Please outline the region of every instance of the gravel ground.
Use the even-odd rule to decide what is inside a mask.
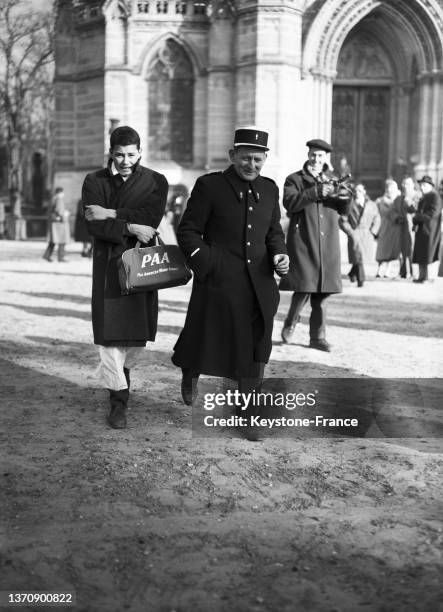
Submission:
[[[443,611],[442,562],[442,415],[439,403],[442,394],[443,348],[441,313],[443,278],[422,287],[405,280],[371,279],[360,290],[344,279],[344,292],[329,299],[328,340],[334,345],[331,354],[308,349],[308,317],[304,315],[290,346],[281,344],[280,333],[290,296],[283,293],[274,331],[274,347],[266,373],[268,379],[312,379],[340,410],[354,393],[385,394],[383,419],[369,423],[364,436],[270,435],[261,443],[249,443],[230,427],[204,437],[192,433],[192,413],[180,400],[179,372],[170,362],[172,348],[184,321],[191,286],[160,292],[159,334],[133,373],[128,429],[117,432],[106,427],[107,395],[92,376],[98,360],[92,341],[90,318],[91,261],[80,257],[79,244],[68,247],[69,263],[48,263],[41,258],[45,243],[1,241],[0,246],[0,332],[2,388],[2,469],[0,578],[2,591],[76,592],[76,604],[68,609],[85,612],[314,611]],[[359,413],[368,415],[367,406],[361,404]],[[214,382],[203,378],[202,388]]]

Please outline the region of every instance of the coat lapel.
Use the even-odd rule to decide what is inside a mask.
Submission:
[[[248,183],[240,178],[237,174],[232,164],[228,169],[223,172],[223,175],[231,187],[235,195],[237,200],[241,203],[246,201],[248,187]]]
[[[116,188],[115,181],[113,179],[113,185],[115,190],[114,193],[113,203],[115,204],[115,208],[121,208],[126,207],[128,201],[132,200],[141,188],[147,193],[152,183],[151,177],[146,177],[146,180],[142,180],[143,175],[140,166],[138,166],[132,174],[121,186]]]

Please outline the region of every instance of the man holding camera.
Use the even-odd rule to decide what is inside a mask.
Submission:
[[[290,342],[303,307],[310,298],[311,305],[310,328],[310,347],[316,349],[329,352],[331,348],[325,337],[326,315],[325,299],[331,294],[342,292],[341,273],[341,265],[338,217],[349,212],[352,189],[333,175],[328,161],[331,145],[320,139],[314,139],[307,142],[308,152],[308,159],[301,170],[288,176],[284,185],[283,204],[290,219],[287,240],[288,251],[290,258],[290,273],[280,282],[280,290],[294,291],[282,332],[282,339],[285,344]]]

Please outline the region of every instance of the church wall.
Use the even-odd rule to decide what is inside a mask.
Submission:
[[[179,18],[175,13],[175,3],[171,3],[169,13],[155,20],[152,15],[129,14],[126,21],[122,12],[106,16],[106,35],[104,19],[71,31],[77,46],[74,54],[64,50],[65,59],[59,66],[56,84],[57,100],[56,134],[57,179],[77,186],[87,171],[100,166],[106,158],[111,120],[133,125],[142,137],[143,163],[150,164],[148,145],[149,120],[147,71],[151,60],[167,37],[171,37],[184,48],[192,63],[194,74],[193,164],[189,167],[172,162],[152,163],[155,168],[166,173],[171,182],[185,181],[190,187],[199,173],[225,168],[234,127],[254,122],[269,130],[270,151],[264,173],[274,177],[281,187],[286,175],[302,166],[306,158],[306,140],[315,137],[331,139],[332,93],[336,75],[331,55],[338,54],[351,26],[351,15],[364,19],[367,3],[357,1],[245,0],[236,16],[220,18]],[[386,41],[386,29],[395,23],[396,30],[388,50],[394,66],[390,119],[389,160],[391,164],[399,157],[412,156],[417,163],[416,174],[431,173],[436,179],[443,178],[443,127],[442,122],[443,84],[441,72],[425,72],[424,63],[432,64],[431,43],[421,35],[413,38],[413,26],[395,17],[395,11],[403,6],[402,0],[391,3],[368,3],[387,11],[377,13],[371,24],[383,23],[382,39]],[[411,66],[416,60],[419,66],[417,90],[414,94],[415,79]],[[415,120],[417,124],[418,141],[409,135]],[[353,9],[343,15],[344,4]],[[306,45],[311,54],[305,57]]]
[[[104,76],[100,76],[76,83],[76,132],[77,136],[74,162],[77,169],[88,168],[101,163],[103,158],[103,133],[104,111]]]
[[[193,137],[193,143],[194,165],[199,168],[203,168],[207,163],[207,136],[209,133],[207,117],[208,91],[207,77],[201,76],[194,82],[194,114]]]
[[[65,197],[66,205],[73,214],[76,209],[76,205],[80,195],[82,182],[86,173],[102,166],[104,157],[103,142],[104,78],[102,76],[78,82],[64,83],[57,83],[59,110],[56,115],[56,165],[55,184],[65,189]]]
[[[58,18],[59,32],[55,47],[56,61],[55,93],[56,101],[55,128],[55,185],[63,187],[66,195],[65,200],[70,212],[75,213],[77,202],[80,196],[81,186],[86,172],[101,166],[103,159],[104,82],[105,32],[103,19],[100,15],[90,16],[81,16],[72,12],[66,3],[60,11]]]
[[[213,22],[210,26],[208,37],[209,48],[208,59],[207,100],[207,110],[205,118],[206,130],[206,165],[208,169],[218,169],[226,165],[227,151],[232,145],[232,133],[234,120],[235,80],[232,69],[234,58],[233,44],[235,39],[233,25],[229,19],[220,19]],[[202,115],[206,112],[202,109]]]

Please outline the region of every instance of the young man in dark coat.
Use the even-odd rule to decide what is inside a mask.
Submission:
[[[412,262],[419,265],[419,277],[413,281],[421,284],[428,280],[428,265],[439,260],[439,255],[441,236],[441,219],[442,203],[430,176],[425,175],[422,179],[418,181],[423,197],[419,200],[417,210],[413,218],[413,228],[415,232],[415,238]]]
[[[126,416],[130,379],[130,369],[148,341],[154,341],[157,329],[158,301],[157,291],[121,296],[117,263],[122,252],[135,246],[137,240],[145,244],[152,239],[163,216],[167,199],[168,183],[164,176],[140,165],[140,139],[138,133],[127,125],[115,129],[111,135],[108,167],[87,175],[83,184],[82,195],[88,231],[94,238],[92,304],[92,320],[95,344],[99,345],[100,361],[98,372],[104,385],[110,392],[110,410],[107,421],[112,428],[126,428]]]
[[[184,328],[174,348],[173,363],[183,369],[182,396],[186,404],[192,404],[192,380],[203,374],[239,380],[240,390],[246,378],[258,385],[271,352],[273,320],[279,303],[279,295],[273,272],[284,275],[290,266],[280,221],[279,194],[277,185],[271,179],[259,176],[266,159],[268,134],[254,127],[236,129],[233,148],[228,152],[232,164],[227,170],[199,177],[193,189],[177,233],[178,242],[194,272],[193,288]]]
[[[308,150],[308,159],[301,170],[288,176],[284,185],[283,204],[290,219],[287,238],[288,251],[290,258],[290,271],[280,284],[280,290],[294,290],[289,311],[286,318],[282,332],[282,340],[286,343],[290,342],[303,307],[310,298],[312,311],[310,318],[310,347],[329,352],[330,346],[325,337],[326,313],[325,299],[331,294],[342,292],[340,247],[338,217],[349,213],[352,190],[343,184],[339,186],[334,178],[327,161],[332,146],[319,138],[307,142]]]

